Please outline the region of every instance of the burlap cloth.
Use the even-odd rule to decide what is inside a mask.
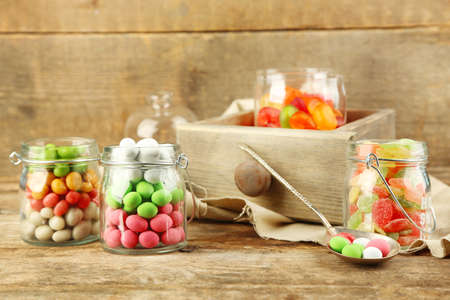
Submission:
[[[229,197],[225,196],[220,198],[208,198],[206,190],[200,186],[194,184],[194,189],[197,196],[196,200],[196,218],[230,222],[247,222],[253,225],[255,231],[261,238],[282,240],[296,242],[312,242],[324,245],[325,243],[326,230],[322,225],[318,225],[299,222],[260,206],[244,198]],[[432,176],[430,176],[432,190],[431,194],[432,204],[436,212],[437,222],[437,230],[426,239],[416,241],[406,250],[402,253],[412,253],[427,247],[433,256],[443,258],[450,255],[450,187]],[[249,99],[237,100],[226,110],[224,114],[236,113],[241,110],[252,109],[253,101]],[[188,193],[186,197],[188,213],[192,211],[192,197]],[[304,205],[302,204],[299,199],[299,205]]]

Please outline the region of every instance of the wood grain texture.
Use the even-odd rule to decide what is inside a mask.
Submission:
[[[7,155],[23,141],[34,137],[79,135],[96,138],[101,146],[117,143],[122,136],[123,127],[128,114],[144,103],[144,97],[150,91],[166,88],[174,91],[178,101],[182,100],[202,118],[220,115],[233,99],[253,97],[255,70],[262,68],[304,66],[333,67],[345,76],[349,108],[367,109],[394,108],[397,113],[397,136],[426,140],[430,149],[431,165],[450,165],[450,120],[447,115],[450,110],[449,86],[450,69],[441,67],[450,64],[450,29],[429,28],[404,30],[362,30],[285,32],[182,34],[41,35],[0,35],[0,126],[1,130],[0,173],[2,177],[18,171],[6,160]]]
[[[76,247],[47,248],[28,245],[19,239],[18,214],[2,214],[0,220],[0,237],[2,244],[0,251],[1,277],[0,298],[71,299],[83,297],[117,299],[143,298],[164,299],[348,299],[357,294],[367,299],[444,299],[450,292],[450,260],[433,258],[426,252],[412,256],[399,256],[387,263],[376,267],[360,266],[345,263],[322,247],[308,243],[294,243],[272,240],[264,240],[258,237],[251,226],[242,224],[228,224],[195,222],[187,228],[189,243],[196,249],[190,253],[177,252],[163,255],[141,256],[120,256],[104,252],[99,243]]]
[[[395,123],[393,110],[372,112],[364,118],[342,126],[339,130],[329,131],[297,130],[288,130],[281,128],[270,128],[238,126],[241,121],[247,122],[252,113],[245,112],[227,117],[222,117],[191,124],[182,124],[177,127],[177,142],[190,159],[189,172],[193,182],[207,188],[209,197],[247,197],[236,187],[234,176],[236,167],[241,163],[252,158],[238,147],[242,143],[248,145],[282,176],[297,189],[334,224],[341,224],[343,219],[343,206],[346,196],[348,166],[347,155],[349,142],[355,138],[393,138]],[[281,184],[273,178],[269,191],[259,196],[251,198],[253,202],[286,216],[302,220],[319,222],[318,217],[295,197]],[[354,112],[348,110],[349,120],[355,120],[354,115],[363,115],[368,113]]]
[[[385,28],[442,25],[447,27],[450,23],[449,1],[445,0],[424,1],[420,0],[380,0],[376,1],[366,0],[340,0],[336,1],[322,0],[261,0],[257,1],[245,0],[212,1],[206,0],[132,0],[128,1],[112,0],[105,1],[95,0],[72,0],[68,1],[50,0],[37,0],[31,5],[27,0],[0,1],[0,32],[138,32],[211,31],[305,29],[362,28]]]

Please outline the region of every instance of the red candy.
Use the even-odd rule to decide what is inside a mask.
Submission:
[[[181,203],[182,202],[177,202],[179,203],[173,204],[173,211],[178,211],[180,209]]]
[[[134,231],[137,232],[143,232],[147,230],[148,226],[147,220],[137,215],[131,215],[126,218],[126,225],[129,229]]]
[[[90,203],[91,199],[87,193],[83,192],[80,196],[80,199],[77,205],[80,209],[84,209],[88,207]]]
[[[30,205],[32,209],[39,212],[44,206],[44,205],[42,200],[31,199],[33,200],[30,200]]]
[[[375,202],[372,207],[372,211],[373,217],[375,223],[382,228],[392,219],[393,211],[392,201],[387,198],[383,198],[385,199],[380,199]]]
[[[173,226],[175,227],[180,225],[183,224],[183,215],[182,213],[178,211],[175,211],[171,213],[170,216],[173,222]]]
[[[170,245],[177,244],[181,239],[181,235],[180,231],[174,228],[171,228],[169,229],[161,235],[161,241],[166,245]]]
[[[388,255],[390,251],[390,247],[387,241],[383,240],[385,239],[377,238],[379,239],[374,239],[370,241],[367,243],[366,248],[370,247],[374,247],[379,249],[382,252],[383,256],[384,257]]]
[[[383,230],[388,233],[404,231],[405,230],[411,229],[412,224],[405,218],[401,218],[403,219],[396,219],[391,221],[383,227]]]
[[[150,220],[150,226],[153,231],[158,232],[164,232],[166,231],[173,226],[173,220],[168,215],[164,214],[159,214]]]
[[[131,230],[126,230],[122,233],[121,237],[121,241],[122,245],[126,248],[135,248],[138,242],[138,236],[136,233]]]
[[[142,232],[139,236],[139,243],[145,248],[152,248],[158,245],[160,240],[159,235],[152,231],[144,231],[146,232]]]
[[[289,104],[294,106],[301,111],[308,113],[307,107],[306,106],[305,101],[298,97],[297,97]]]
[[[173,209],[173,205],[169,203],[163,206],[159,207],[158,208],[159,213],[161,213],[169,215],[172,213]]]
[[[52,208],[56,206],[56,205],[59,201],[59,196],[55,193],[48,193],[43,199],[43,203],[45,207],[49,207]]]
[[[66,194],[65,199],[69,204],[73,205],[77,204],[80,200],[81,198],[81,194],[75,191],[70,191],[70,192]]]
[[[66,200],[62,200],[58,202],[54,208],[53,213],[54,211],[54,215],[58,216],[62,216],[63,215],[68,211],[69,207],[69,205],[67,201]]]
[[[106,243],[109,247],[114,248],[119,247],[121,244],[121,234],[120,230],[116,229],[112,229],[114,230],[106,230],[104,234],[104,239]]]
[[[336,235],[339,236],[340,236],[345,238],[349,240],[351,242],[349,243],[354,243],[353,242],[355,238],[352,234],[346,232],[342,232]]]
[[[269,107],[263,107],[259,112],[257,118],[257,122],[258,126],[269,127],[281,127],[280,120],[280,110],[275,108]]]

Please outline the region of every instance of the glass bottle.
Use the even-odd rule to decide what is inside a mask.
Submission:
[[[126,122],[124,135],[130,137],[136,140],[136,141],[145,138],[153,138],[161,143],[176,143],[176,135],[175,128],[177,124],[196,121],[198,119],[191,110],[182,104],[172,105],[172,93],[167,91],[161,91],[150,95],[146,97],[147,105],[138,109],[129,116]]]

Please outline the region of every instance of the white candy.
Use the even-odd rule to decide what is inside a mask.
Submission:
[[[53,234],[53,230],[47,225],[40,225],[42,226],[38,226],[35,231],[35,236],[38,240],[42,241],[46,241],[50,240]]]
[[[374,247],[369,247],[365,249],[364,248],[363,254],[363,258],[370,259],[381,258],[383,257],[382,253],[378,248]]]
[[[25,205],[24,209],[24,213],[27,218],[29,218],[31,214],[33,211],[33,210],[30,203],[29,202],[28,200],[27,203]]]
[[[144,178],[147,182],[154,183],[161,181],[161,170],[157,168],[153,168],[155,169],[150,169],[144,172]]]
[[[53,211],[52,209],[48,207],[45,207],[41,209],[40,213],[41,217],[45,219],[49,219],[53,217]]]
[[[84,210],[84,218],[87,220],[94,219],[98,219],[97,207],[95,203],[94,202],[90,202],[89,206]]]
[[[158,142],[155,140],[151,138],[147,138],[140,140],[135,146],[140,147],[138,157],[137,155],[137,160],[141,162],[147,163],[151,163],[156,161],[159,160],[160,153],[159,146]]]
[[[122,147],[135,147],[136,145],[136,141],[135,143],[134,139],[130,138],[123,138],[120,142],[119,146]]]
[[[353,243],[354,244],[359,244],[361,245],[365,248],[367,244],[367,242],[368,244],[370,240],[366,238],[358,238],[354,240]]]
[[[92,225],[91,234],[96,235],[98,235],[100,231],[100,222],[98,221],[94,222]]]
[[[90,221],[84,220],[86,221],[83,221],[73,228],[72,235],[73,239],[76,240],[80,240],[88,236],[91,232],[91,230],[92,226]]]
[[[111,160],[114,161],[121,161],[130,162],[135,161],[139,153],[139,149],[132,147],[117,147],[112,150],[111,156]]]
[[[70,229],[66,229],[64,230],[59,230],[53,233],[52,237],[53,241],[58,242],[62,242],[70,240],[72,235],[72,230]]]
[[[53,216],[49,221],[49,225],[51,229],[56,230],[62,230],[65,226],[65,222],[63,217],[59,216]]]
[[[170,191],[176,188],[177,188],[177,184],[179,181],[179,177],[175,169],[171,168],[168,168],[164,169],[161,175],[161,180],[165,189],[169,190]]]
[[[34,235],[34,233],[36,226],[28,221],[27,222],[26,220],[21,223],[21,229],[22,237],[29,240],[30,239],[32,239]]]
[[[29,220],[33,225],[37,226],[41,225],[45,223],[45,221],[42,217],[39,212],[35,211],[33,211],[30,215]]]
[[[66,214],[65,217],[66,224],[69,226],[74,226],[78,224],[83,218],[83,212],[81,209],[77,208],[70,208]]]
[[[160,147],[160,160],[163,161],[168,162],[172,162],[174,159],[174,155],[175,155],[174,151],[172,147]]]

